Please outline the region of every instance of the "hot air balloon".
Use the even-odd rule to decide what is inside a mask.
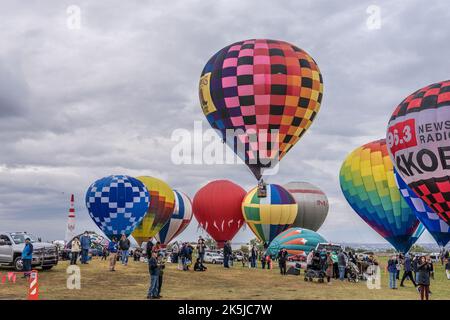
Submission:
[[[184,231],[189,224],[192,218],[192,205],[191,201],[187,195],[181,192],[174,190],[175,200],[175,206],[174,210],[170,219],[158,233],[155,237],[156,240],[160,242],[163,247]]]
[[[228,180],[217,180],[209,183],[196,192],[193,201],[193,211],[196,219],[200,225],[217,243],[218,247],[223,247],[224,242],[233,238],[244,223],[241,208],[242,201],[246,193],[245,190],[238,185]]]
[[[415,242],[419,235],[415,233],[420,223],[413,212],[401,195],[395,182],[392,163],[389,157],[385,139],[374,141],[357,148],[345,159],[340,171],[340,183],[343,194],[355,212],[370,226],[389,242],[390,242],[397,251],[406,253]]]
[[[324,192],[317,187],[307,182],[291,182],[283,186],[293,195],[293,196],[298,206],[297,216],[292,226],[316,231],[321,227],[327,216],[329,208],[329,205],[327,197]]]
[[[275,237],[267,249],[267,253],[272,256],[276,256],[281,249],[285,248],[289,255],[308,254],[312,250],[316,248],[317,244],[322,243],[328,242],[318,233],[307,229],[294,227],[286,230]]]
[[[289,228],[296,219],[298,207],[293,197],[286,189],[279,185],[275,184],[266,184],[267,197],[258,197],[258,186],[247,193],[242,203],[242,210],[245,220],[253,232],[261,241],[267,245],[279,234]]]
[[[132,235],[140,246],[144,241],[148,241],[149,238],[154,237],[169,220],[173,212],[175,204],[175,198],[172,188],[163,181],[153,177],[144,176],[140,177],[137,177],[147,188],[151,198],[147,212],[142,221],[133,232]]]
[[[246,164],[258,180],[262,177],[262,169],[276,165],[304,134],[311,124],[319,110],[323,92],[322,76],[316,63],[310,55],[298,47],[283,41],[263,39],[253,39],[234,43],[222,49],[212,56],[203,69],[199,85],[199,93],[202,110],[211,126],[218,131],[221,137]]]
[[[401,177],[416,194],[448,224],[450,224],[450,90],[450,80],[430,85],[415,92],[402,101],[397,107],[390,118],[387,131],[387,141],[389,153],[397,171]]]
[[[416,216],[429,232],[435,240],[440,247],[445,247],[450,240],[450,226],[448,225],[425,203],[411,190],[394,169],[394,173],[396,180],[397,185],[403,197],[408,204],[414,211]]]
[[[149,206],[150,198],[148,191],[142,182],[134,178],[123,175],[112,175],[96,181],[88,188],[85,199],[87,208],[90,216],[107,237],[111,240],[113,236],[117,237],[124,234],[128,237],[135,228],[142,220]]]

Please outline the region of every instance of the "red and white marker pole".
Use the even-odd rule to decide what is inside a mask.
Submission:
[[[38,276],[38,272],[36,270],[32,270],[30,274],[29,283],[28,300],[38,300],[39,298]]]

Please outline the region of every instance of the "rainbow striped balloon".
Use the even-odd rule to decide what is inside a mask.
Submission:
[[[340,171],[340,183],[343,194],[355,212],[378,233],[394,246],[397,251],[407,252],[423,231],[423,226],[418,230],[420,223],[413,211],[405,201],[401,195],[395,181],[392,163],[388,153],[385,138],[364,145],[354,150],[345,160]]]
[[[263,242],[267,244],[271,242],[278,234],[289,228],[296,218],[298,206],[294,198],[286,189],[279,185],[275,184],[266,184],[267,196],[262,198],[258,197],[258,188],[256,187],[249,191],[245,197],[242,204],[242,211],[245,219],[250,228],[257,237]]]

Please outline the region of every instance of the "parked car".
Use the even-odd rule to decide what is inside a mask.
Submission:
[[[218,264],[222,264],[223,262],[223,256],[224,255],[213,252],[205,252],[204,261],[206,263]]]
[[[342,246],[338,244],[328,243],[320,243],[316,245],[315,251],[322,251],[322,249],[325,249],[326,251],[333,252],[338,252],[341,250],[343,250],[343,247]]]
[[[23,263],[21,257],[22,252],[25,245],[25,240],[28,236],[33,244],[32,267],[40,267],[44,270],[49,270],[58,263],[58,250],[56,245],[49,243],[43,242],[38,238],[31,234],[24,232],[0,232],[0,265],[13,267],[18,271],[23,270]]]
[[[306,256],[303,254],[295,254],[297,255],[293,255],[289,256],[287,260],[293,262],[306,262]]]

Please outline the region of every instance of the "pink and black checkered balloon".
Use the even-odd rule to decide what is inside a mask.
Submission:
[[[319,110],[323,91],[322,76],[316,63],[311,56],[298,47],[283,41],[263,39],[253,39],[235,43],[224,48],[211,57],[203,70],[200,81],[199,92],[202,109],[212,127],[219,130],[222,138],[247,164],[258,180],[262,175],[261,169],[272,166],[274,160],[280,160],[292,147],[308,129]],[[231,140],[227,129],[237,130]],[[246,147],[241,150],[239,146]]]

